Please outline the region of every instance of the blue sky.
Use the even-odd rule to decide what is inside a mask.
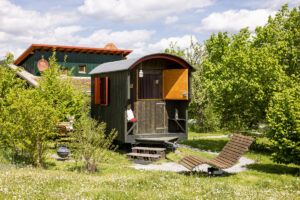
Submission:
[[[225,31],[236,33],[239,29],[248,26],[251,31],[257,26],[261,26],[265,24],[269,15],[273,16],[283,4],[289,3],[290,7],[300,6],[300,0],[251,0],[245,1],[231,0],[62,0],[0,0],[0,59],[8,52],[12,52],[16,58],[33,43],[82,46],[103,48],[107,43],[113,42],[118,48],[134,50],[131,57],[139,56],[144,54],[163,51],[172,42],[176,42],[180,47],[184,48],[188,46],[191,38],[201,43],[214,32]]]

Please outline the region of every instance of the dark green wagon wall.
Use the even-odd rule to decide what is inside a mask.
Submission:
[[[57,51],[56,54],[57,63],[60,65],[66,67],[70,72],[72,68],[73,69],[72,74],[75,76],[90,77],[89,72],[100,64],[107,62],[122,60],[124,59],[123,55],[101,54],[86,53],[72,52],[65,52]],[[28,71],[34,75],[40,75],[40,73],[37,67],[37,63],[42,57],[48,61],[49,57],[51,56],[53,52],[51,51],[44,51],[36,50],[33,52],[35,53],[30,55],[21,63],[20,64],[24,69]],[[86,65],[86,73],[78,73],[79,64],[80,65]],[[67,56],[66,63],[64,61],[65,56]]]
[[[105,122],[107,125],[107,131],[114,129],[118,131],[118,135],[116,139],[121,142],[125,142],[125,131],[127,128],[127,124],[126,113],[128,98],[128,71],[121,71],[119,72],[106,73],[100,74],[92,75],[91,82],[91,99],[92,97],[91,106],[91,117],[101,122]],[[94,94],[95,88],[95,78],[100,77],[109,77],[109,102],[108,106],[96,105],[94,100],[95,98]]]

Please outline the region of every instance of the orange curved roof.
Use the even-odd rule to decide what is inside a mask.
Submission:
[[[56,45],[36,44],[32,44],[26,51],[15,60],[14,64],[17,65],[18,65],[24,60],[31,54],[34,53],[34,50],[43,50],[52,51],[55,47],[56,51],[73,52],[88,53],[103,54],[107,54],[122,55],[125,57],[133,51],[131,50],[123,50],[115,48],[94,48],[86,47],[68,46]]]

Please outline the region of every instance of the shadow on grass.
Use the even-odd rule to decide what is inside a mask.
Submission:
[[[199,139],[195,140],[186,140],[179,143],[181,143],[192,147],[197,148],[208,151],[216,152],[220,152],[227,143],[228,141],[228,139]]]
[[[43,164],[43,168],[46,169],[51,169],[56,166],[56,163],[51,161],[45,161]]]
[[[283,165],[277,164],[251,164],[246,166],[248,167],[246,168],[254,170],[261,172],[267,173],[280,174],[287,174],[295,176],[300,176],[300,167],[295,167]]]

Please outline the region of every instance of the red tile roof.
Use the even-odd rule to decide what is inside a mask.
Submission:
[[[56,51],[74,52],[87,53],[105,54],[109,54],[122,55],[125,57],[133,51],[131,50],[123,50],[115,48],[109,48],[116,45],[110,44],[104,48],[96,48],[84,47],[68,46],[56,45],[36,44],[32,44],[23,54],[18,57],[14,63],[16,65],[20,64],[23,60],[27,58],[30,54],[34,53],[34,50],[43,50],[52,51],[55,47]]]

